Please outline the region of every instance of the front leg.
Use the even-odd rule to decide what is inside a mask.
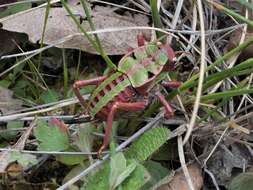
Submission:
[[[146,107],[147,103],[146,101],[143,101],[139,102],[128,103],[122,102],[115,102],[112,107],[110,112],[107,118],[107,125],[105,131],[105,135],[103,141],[103,143],[101,147],[98,152],[98,156],[99,158],[101,154],[104,149],[108,146],[109,142],[109,140],[112,128],[114,117],[118,110],[131,111],[137,111],[142,110]]]
[[[174,112],[170,104],[166,99],[161,93],[162,92],[157,92],[156,95],[165,108],[166,114],[165,112],[165,116],[169,118],[173,116],[174,116]]]
[[[178,88],[181,84],[181,82],[174,80],[172,81],[162,81],[161,85],[166,88],[173,89]]]
[[[80,102],[81,105],[86,111],[87,107],[85,101],[80,92],[79,88],[89,85],[94,85],[99,83],[100,82],[101,82],[107,78],[107,76],[103,76],[99,77],[91,79],[85,80],[81,80],[75,81],[75,83],[73,85],[73,90],[76,96]]]

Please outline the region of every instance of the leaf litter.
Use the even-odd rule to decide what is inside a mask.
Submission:
[[[245,173],[246,178],[241,174],[236,179],[237,174],[245,170],[252,170],[252,138],[247,134],[240,134],[244,131],[251,132],[252,128],[252,116],[247,117],[236,123],[236,128],[229,128],[229,133],[222,139],[223,126],[232,121],[229,114],[234,114],[240,119],[244,114],[230,112],[226,105],[220,106],[212,103],[204,104],[199,114],[205,116],[207,123],[200,120],[199,124],[202,128],[195,130],[190,149],[186,148],[188,161],[198,160],[202,164],[206,164],[203,171],[198,164],[191,164],[187,166],[196,190],[210,186],[214,189],[215,183],[219,186],[231,190],[237,190],[239,185],[252,178],[252,173]],[[93,131],[78,130],[70,124],[69,133],[44,122],[43,127],[39,126],[35,128],[33,136],[29,134],[30,140],[20,142],[20,150],[24,149],[25,144],[29,148],[56,152],[63,151],[92,151],[94,147],[99,146],[96,141],[90,135]],[[43,44],[52,45],[61,39],[68,39],[54,46],[61,48],[70,48],[81,50],[93,54],[98,54],[81,34],[65,10],[61,7],[51,7]],[[158,161],[149,165],[149,171],[143,170],[152,182],[147,188],[155,187],[159,190],[189,189],[181,168],[174,174],[173,167],[179,168],[177,157],[172,158],[168,155],[173,147],[167,144],[174,143],[170,141],[166,144],[167,149],[160,148],[155,155],[149,159]],[[26,11],[0,19],[2,26],[1,30],[5,32],[17,32],[27,34],[30,41],[35,44],[40,43],[44,20],[45,8],[40,8],[33,11]],[[119,14],[113,11],[112,7],[96,6],[91,7],[92,18],[98,31],[109,30],[113,28],[119,29],[126,27],[149,26],[149,18],[145,15],[126,12]],[[99,33],[99,37],[108,55],[121,55],[127,52],[128,47],[136,47],[135,35],[141,30]],[[60,170],[66,164],[69,168],[64,173],[63,177],[58,176],[53,179],[66,183],[77,175],[94,162],[92,156],[81,158],[72,159],[72,155],[68,158],[64,155],[54,156],[52,163],[60,164]],[[236,30],[229,38],[219,39],[220,35],[216,33],[206,38],[208,42],[208,59],[218,58],[224,52],[238,46],[241,36],[241,30]],[[2,172],[6,172],[9,168],[17,171],[17,176],[22,175],[25,168],[38,162],[37,156],[16,152],[2,152],[0,157],[3,161]],[[192,48],[179,61],[177,66],[187,78],[198,69],[198,53]],[[0,110],[5,114],[22,108],[22,101],[13,98],[13,92],[0,86],[0,102],[10,103],[0,106]],[[124,180],[133,175],[131,170],[135,169],[135,165],[129,167],[125,175],[121,170],[117,172],[117,162],[125,159],[114,160],[118,155],[112,158],[111,164],[114,164],[111,179],[111,188],[115,188]],[[80,5],[76,5],[76,1],[72,1],[71,8],[86,30],[91,30]],[[164,23],[168,24],[169,20],[174,18],[172,13],[178,4],[171,2],[162,5]],[[176,28],[183,33],[190,25],[193,20],[189,16],[192,10],[180,18]],[[210,19],[210,26],[219,28],[218,24],[223,22],[219,11],[215,10],[213,15],[216,19]],[[252,57],[252,44],[242,51],[236,64],[241,60]],[[6,43],[0,51],[0,55],[12,52],[17,48],[15,43]],[[183,39],[180,32],[178,40],[182,51],[188,44]],[[246,83],[239,77],[235,77],[231,80],[238,85],[242,85]],[[193,8],[193,4],[186,2],[183,12]],[[143,7],[147,5],[144,1],[135,1],[136,6]],[[210,108],[215,107],[217,112],[206,117],[205,113],[211,113]],[[222,116],[227,116],[228,121],[221,124],[219,122]],[[252,31],[248,28],[246,39],[252,38]],[[225,80],[220,87],[224,90],[228,84]],[[189,34],[198,38],[193,29]],[[237,98],[228,100],[232,102],[239,102]],[[192,42],[191,46],[198,47],[198,43]],[[186,115],[191,112],[187,104]],[[156,155],[163,155],[163,159],[156,158]],[[44,102],[51,103],[46,96]],[[159,168],[161,172],[157,174],[155,168]],[[79,188],[77,182],[72,188]],[[247,113],[253,110],[245,108]],[[184,97],[188,99],[189,91]],[[189,59],[191,53],[194,59]],[[157,188],[160,183],[164,185]],[[206,12],[207,18],[210,12]],[[227,43],[224,49],[224,41]],[[127,168],[125,162],[123,168]],[[80,180],[85,181],[87,177]],[[120,129],[120,133],[125,130]],[[17,148],[13,144],[12,148]]]
[[[82,35],[73,21],[64,8],[60,7],[54,7],[50,9],[44,38],[43,42],[49,45],[54,43],[59,40],[71,36],[68,40],[56,45],[56,47],[63,48],[79,49],[89,53],[97,54],[97,53],[86,38]],[[42,33],[45,14],[45,8],[41,8],[33,11],[22,14],[13,15],[0,19],[0,23],[3,25],[2,29],[9,31],[13,31],[27,34],[31,42],[35,43],[40,42]],[[92,19],[97,30],[102,30],[104,29],[128,27],[144,26],[148,26],[149,19],[145,15],[137,14],[130,14],[120,15],[114,12],[112,12],[110,8],[100,6],[96,6],[92,10]],[[98,35],[105,50],[108,55],[121,55],[126,53],[129,47],[136,47],[136,39],[135,37],[141,30],[131,30],[131,35],[129,35],[129,31],[112,32],[108,32],[99,34]],[[86,31],[90,31],[90,27],[82,8],[80,4],[77,6],[71,6],[70,8],[79,20],[81,20],[81,24]]]

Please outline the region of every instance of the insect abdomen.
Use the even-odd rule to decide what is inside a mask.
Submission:
[[[90,115],[93,117],[99,116],[98,117],[106,118],[110,111],[112,107],[114,102],[118,101],[123,102],[128,102],[135,94],[135,90],[131,87],[131,83],[126,75],[119,72],[117,72],[112,75],[104,80],[103,82],[98,85],[92,94],[91,97],[89,105],[90,105]]]

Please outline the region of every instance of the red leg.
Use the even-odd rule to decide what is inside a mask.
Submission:
[[[82,96],[80,92],[79,88],[83,87],[87,85],[98,84],[98,83],[104,81],[102,80],[106,79],[106,76],[103,76],[99,77],[91,79],[85,80],[81,80],[75,81],[75,83],[73,85],[73,90],[76,96],[79,100],[82,107],[86,110],[87,108],[85,101]]]
[[[142,110],[146,107],[147,103],[148,102],[145,101],[141,102],[126,103],[122,102],[115,102],[107,118],[107,125],[105,130],[105,134],[102,146],[101,147],[98,152],[98,156],[99,158],[101,154],[104,149],[108,146],[113,122],[114,118],[114,116],[118,110],[131,111],[135,111]]]
[[[171,89],[178,88],[181,84],[181,82],[177,81],[162,81],[161,85],[162,83],[162,87],[163,86],[166,88],[173,88]]]
[[[156,95],[165,108],[166,114],[165,116],[168,117],[170,117],[174,115],[174,112],[171,106],[167,100],[165,98],[160,92],[157,92]]]

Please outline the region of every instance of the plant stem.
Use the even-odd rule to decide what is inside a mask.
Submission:
[[[41,48],[43,47],[44,39],[46,28],[47,23],[50,9],[50,0],[47,0],[47,5],[46,7],[44,20],[42,33],[41,36],[40,48]],[[38,70],[40,70],[40,65],[41,63],[42,51],[39,55],[38,64]]]
[[[211,0],[207,0],[208,2],[209,3],[218,9],[225,12],[225,13],[234,17],[246,23],[252,27],[253,27],[253,21],[248,19],[241,15],[237,13],[230,9],[229,9],[222,5],[218,3]]]
[[[235,48],[228,52],[218,59],[213,63],[206,68],[205,71],[206,72],[210,71],[212,69],[216,66],[222,63],[238,52],[239,52],[253,43],[253,36],[246,41]],[[177,89],[171,92],[167,97],[169,99],[173,98],[173,97],[182,92],[196,85],[199,74],[194,74],[190,79],[185,82]]]
[[[67,98],[68,86],[68,70],[66,58],[65,51],[65,49],[62,49],[63,61],[63,68],[64,82],[64,98]]]
[[[253,4],[248,2],[244,0],[236,0],[237,2],[251,10],[253,10]]]
[[[109,143],[110,151],[110,155],[113,156],[116,154],[116,145],[114,139],[114,135],[115,137],[118,125],[118,122],[113,122],[112,131],[111,130],[110,141],[110,145]]]
[[[65,2],[64,0],[61,0],[61,2],[64,7],[69,14],[70,16],[81,31],[88,40],[92,45],[95,50],[99,53],[100,53],[100,54],[106,62],[108,67],[113,68],[111,69],[117,70],[117,69],[116,65],[115,65],[104,51],[102,48],[100,50],[99,46],[85,30],[81,25],[74,15],[73,14],[68,6]]]
[[[249,94],[253,93],[253,88],[247,89],[249,88],[236,88],[238,89],[229,90],[222,92],[215,93],[206,95],[201,97],[202,102],[203,101],[216,100],[220,99],[225,98],[236,96],[242,95],[245,94]]]
[[[154,24],[154,26],[157,28],[161,28],[162,30],[163,26],[162,21],[161,21],[157,6],[157,0],[150,0],[151,11],[152,15],[152,20]],[[165,34],[159,31],[156,31],[156,35],[159,40],[161,37],[161,41],[164,43],[166,43],[166,38],[163,38]]]

